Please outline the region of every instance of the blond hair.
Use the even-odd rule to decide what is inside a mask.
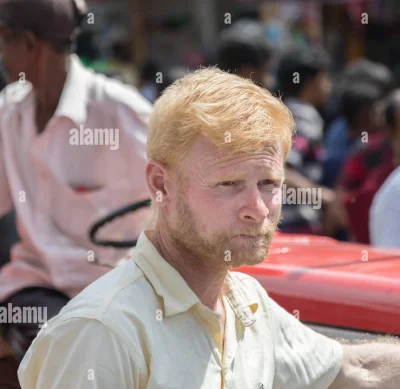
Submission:
[[[166,89],[160,98],[156,101],[150,121],[147,145],[147,157],[159,161],[168,167],[173,167],[179,174],[187,153],[196,136],[201,134],[208,138],[219,150],[232,154],[253,152],[261,150],[268,144],[278,141],[282,144],[283,153],[286,158],[291,146],[295,124],[291,113],[279,98],[273,96],[270,92],[255,85],[252,81],[223,71],[214,67],[200,69],[186,75],[178,80]]]

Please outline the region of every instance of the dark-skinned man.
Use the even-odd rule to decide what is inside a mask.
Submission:
[[[87,70],[71,52],[79,24],[85,20],[88,11],[84,0],[0,0],[0,49],[5,72],[10,83],[0,95],[0,217],[15,208],[18,228],[22,240],[13,247],[11,261],[0,270],[0,301],[3,308],[45,310],[45,321],[56,315],[63,306],[89,284],[107,272],[106,268],[97,267],[88,262],[98,258],[111,261],[121,256],[121,252],[98,248],[89,242],[88,231],[91,224],[115,208],[149,197],[143,175],[146,158],[147,122],[153,108],[135,89]],[[1,347],[0,372],[0,388],[19,388],[16,372],[18,363],[44,323],[16,321],[12,318],[1,324],[2,337],[8,346]],[[145,209],[142,214],[109,229],[107,235],[119,239],[137,236],[146,223],[149,213]]]

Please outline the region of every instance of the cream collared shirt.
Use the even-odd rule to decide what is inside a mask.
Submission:
[[[49,321],[32,344],[20,366],[18,374],[23,389],[220,389],[327,389],[339,372],[343,355],[342,345],[312,331],[272,301],[254,278],[237,272],[229,272],[223,286],[223,298],[227,314],[224,352],[222,355],[219,316],[202,304],[177,271],[162,258],[147,236],[151,231],[141,233],[137,247],[132,253],[132,258],[92,284],[70,302],[58,316]]]
[[[77,56],[72,55],[65,85],[56,111],[43,132],[39,135],[35,123],[35,95],[30,84],[17,82],[6,87],[0,95],[0,217],[15,207],[19,234],[22,240],[13,247],[11,262],[2,268],[0,274],[0,302],[19,290],[31,286],[38,286],[57,289],[72,298],[93,281],[106,273],[107,268],[92,265],[89,261],[95,256],[104,261],[112,262],[122,256],[123,251],[95,246],[89,241],[88,232],[91,225],[111,211],[131,203],[150,197],[145,182],[147,124],[153,108],[136,89],[93,72],[82,65]],[[138,237],[150,215],[150,211],[142,210],[125,219],[109,225],[100,236],[118,240],[134,239]],[[75,128],[82,135],[81,128],[85,131],[100,129],[114,130],[114,139],[103,137],[103,143],[98,136],[97,142],[76,145],[71,137]],[[78,191],[79,187],[85,187],[87,191]]]

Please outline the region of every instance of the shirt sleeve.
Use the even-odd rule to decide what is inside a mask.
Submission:
[[[338,374],[341,367],[343,356],[343,348],[341,344],[311,330],[273,301],[270,299],[271,310],[275,321],[275,373],[273,389],[328,389]]]
[[[5,167],[1,142],[0,138],[0,218],[7,213],[12,210],[13,206],[12,196],[10,191],[7,177]]]
[[[370,232],[372,245],[379,247],[388,248],[400,248],[400,207],[393,206],[395,207],[389,207],[385,209],[384,213],[380,214],[376,213],[372,214],[370,223],[371,225]]]
[[[369,211],[369,227],[371,241],[372,245],[387,248],[400,248],[400,206],[398,200],[400,189],[400,167],[398,167],[387,179],[377,193],[376,193]]]
[[[91,319],[73,318],[64,321],[47,331],[42,330],[32,344],[20,365],[18,375],[22,389],[108,389],[112,388],[125,389],[142,388],[139,384],[139,371],[133,357],[127,347],[111,330],[98,320]]]

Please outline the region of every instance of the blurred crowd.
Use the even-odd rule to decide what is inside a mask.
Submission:
[[[281,232],[314,234],[330,236],[343,241],[353,241],[385,247],[400,247],[400,206],[397,202],[396,184],[400,178],[394,178],[396,168],[400,163],[400,102],[399,81],[389,68],[382,64],[361,58],[345,65],[341,72],[332,72],[332,59],[322,45],[298,45],[292,48],[278,49],[266,38],[264,29],[258,22],[248,19],[241,19],[223,30],[219,36],[214,56],[203,65],[216,66],[224,70],[248,78],[282,99],[292,112],[296,122],[296,132],[292,149],[287,161],[286,184],[289,188],[312,188],[319,191],[322,204],[321,208],[309,203],[283,204],[283,218],[280,228]],[[152,103],[168,86],[190,69],[182,67],[166,68],[150,58],[138,69],[137,82],[126,76],[130,71],[129,45],[126,40],[117,42],[112,46],[113,68],[103,72],[93,48],[93,34],[84,32],[77,43],[77,53],[85,65],[130,84],[135,84],[143,96]],[[0,74],[0,89],[6,85]],[[389,175],[392,183],[388,190]]]
[[[384,195],[383,188],[385,182],[400,163],[400,117],[399,112],[400,96],[394,74],[385,65],[361,58],[346,65],[338,75],[331,72],[331,59],[323,46],[296,47],[277,52],[266,39],[262,27],[256,21],[243,19],[222,31],[217,42],[216,58],[208,63],[252,80],[281,98],[290,109],[296,121],[296,132],[292,149],[287,162],[286,186],[293,188],[309,188],[320,189],[322,204],[321,210],[311,204],[284,204],[280,231],[294,233],[321,234],[334,237],[340,240],[361,242],[387,247],[400,247],[400,227],[396,223],[400,216],[400,206],[396,201],[395,189],[386,190],[389,194]],[[168,85],[183,73],[178,68],[162,70],[158,64],[148,60],[142,68],[140,90],[147,99],[154,101]],[[162,83],[156,83],[156,73],[160,72],[166,76]]]

